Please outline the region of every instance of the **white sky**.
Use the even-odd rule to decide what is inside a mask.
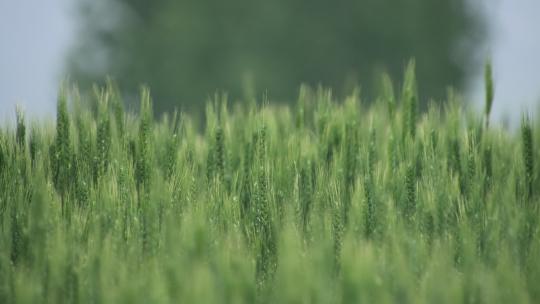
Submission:
[[[492,113],[492,118],[499,121],[508,120],[514,123],[519,123],[522,114],[526,111],[538,116],[540,108],[540,0],[485,0],[488,11],[491,30],[493,34],[492,40],[486,48],[492,59],[495,87],[495,95]],[[483,70],[471,84],[470,98],[474,100],[478,107],[484,107],[484,101]]]
[[[63,67],[63,60],[72,37],[73,26],[68,4],[70,0],[0,0],[0,122],[5,121],[8,117],[13,120],[16,104],[21,104],[29,115],[50,116],[55,114],[56,94]]]
[[[0,124],[7,119],[13,119],[15,104],[21,104],[28,114],[41,117],[54,115],[57,89],[62,78],[63,60],[72,39],[74,26],[71,13],[70,0],[0,0]],[[487,48],[493,60],[496,91],[492,118],[499,120],[506,116],[513,121],[518,121],[521,113],[527,109],[537,113],[540,106],[540,0],[484,0],[489,13],[493,37]],[[469,96],[483,106],[483,83],[480,70],[477,78],[470,83]],[[478,48],[485,49],[485,45]]]

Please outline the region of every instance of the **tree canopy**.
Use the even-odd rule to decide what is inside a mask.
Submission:
[[[327,1],[319,0],[234,0],[224,1],[202,0],[195,1],[175,0],[150,1],[136,0],[81,0],[79,7],[81,18],[79,38],[76,47],[72,50],[68,66],[72,77],[83,86],[102,81],[110,75],[127,96],[137,93],[141,84],[147,84],[152,88],[156,113],[176,108],[197,111],[216,90],[227,91],[233,100],[250,92],[258,94],[267,90],[271,100],[287,101],[296,99],[299,85],[303,83],[332,87],[337,94],[346,92],[356,85],[361,85],[362,94],[372,96],[379,75],[384,71],[399,80],[406,62],[415,57],[423,104],[428,97],[438,99],[446,93],[447,86],[463,87],[467,70],[475,66],[473,43],[482,36],[482,19],[466,0],[396,0]]]

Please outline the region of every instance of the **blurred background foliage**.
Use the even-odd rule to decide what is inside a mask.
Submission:
[[[407,61],[415,57],[422,106],[430,98],[439,99],[445,95],[447,86],[463,87],[467,80],[465,75],[477,66],[473,44],[485,37],[483,17],[465,0],[271,0],[232,0],[226,1],[200,0],[196,1],[174,0],[151,1],[141,0],[82,0],[78,8],[81,19],[77,43],[70,53],[69,70],[72,78],[85,88],[110,76],[118,83],[128,101],[137,104],[136,98],[141,84],[148,84],[152,90],[156,114],[176,108],[196,113],[202,110],[204,102],[217,91],[226,91],[232,100],[255,96],[267,91],[271,101],[295,101],[300,83],[332,87],[336,95],[347,94],[354,86],[361,85],[362,95],[368,98],[374,95],[380,74],[386,71],[395,81],[400,81]]]

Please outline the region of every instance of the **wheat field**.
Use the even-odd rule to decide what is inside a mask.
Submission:
[[[458,94],[450,91],[446,101],[419,110],[413,63],[406,70],[404,83],[398,86],[385,77],[381,96],[367,103],[357,93],[338,101],[329,90],[302,87],[295,107],[271,105],[265,97],[228,105],[226,95],[217,95],[207,103],[204,128],[200,128],[189,114],[171,113],[155,118],[149,88],[141,89],[139,112],[125,111],[118,89],[112,83],[83,98],[68,86],[59,91],[56,122],[26,121],[23,111],[17,111],[17,125],[0,128],[0,303],[540,303],[539,164],[540,129],[525,115],[517,133],[489,123],[493,94],[490,67],[486,68],[486,107],[482,114],[465,109]]]

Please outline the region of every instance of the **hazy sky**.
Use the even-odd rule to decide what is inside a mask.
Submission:
[[[61,76],[63,60],[72,37],[73,26],[68,5],[69,0],[0,0],[0,121],[4,121],[8,115],[12,118],[16,104],[21,104],[28,114],[43,116],[54,114],[56,101],[56,93]]]
[[[493,118],[500,120],[506,116],[514,122],[519,122],[522,114],[526,110],[539,115],[540,104],[540,0],[484,0],[491,5],[485,7],[488,11],[490,25],[493,37],[486,49],[486,53],[491,53],[494,69],[495,95],[493,110]],[[471,82],[470,98],[483,106],[483,76],[480,72],[476,81]]]
[[[71,13],[70,0],[0,0],[0,123],[8,118],[13,119],[15,104],[21,104],[29,115],[46,116],[54,116],[57,89],[62,78],[63,60],[73,36],[74,24]],[[496,86],[496,94],[493,112],[495,119],[507,115],[515,121],[526,108],[537,112],[540,102],[540,0],[485,0],[489,5],[488,9],[491,30],[494,34],[486,52],[491,54],[493,60]],[[483,85],[479,74],[477,79],[470,84],[469,97],[480,103],[483,102]]]

